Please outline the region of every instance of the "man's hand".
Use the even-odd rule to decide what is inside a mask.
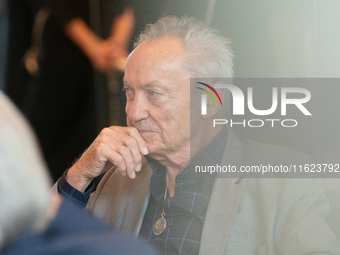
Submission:
[[[135,171],[140,171],[142,166],[142,158],[141,154],[147,155],[148,153],[145,142],[140,135],[136,128],[130,127],[111,127],[103,129],[96,139],[69,171],[67,172],[66,179],[72,186],[82,192],[84,191],[94,178],[105,172],[115,165],[117,170],[124,176],[126,175],[132,179],[136,176]]]

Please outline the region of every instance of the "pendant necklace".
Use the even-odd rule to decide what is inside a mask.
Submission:
[[[164,209],[164,207],[161,214],[161,216],[155,223],[153,230],[153,232],[155,235],[159,235],[164,232],[164,231],[166,227],[166,223],[165,214],[166,216]],[[167,184],[165,190],[164,200],[166,199],[167,189]]]

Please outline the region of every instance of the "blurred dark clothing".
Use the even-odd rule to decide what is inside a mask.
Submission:
[[[106,85],[104,76],[93,69],[89,61],[82,52],[64,33],[63,28],[72,18],[81,17],[91,28],[91,11],[89,7],[89,1],[79,0],[47,0],[43,1],[11,0],[9,4],[9,46],[7,59],[6,84],[5,91],[26,116],[32,125],[40,141],[43,152],[54,180],[58,179],[66,169],[93,141],[101,129],[107,125],[106,107],[107,101],[105,94]],[[31,76],[26,71],[22,60],[25,53],[31,45],[31,35],[35,14],[44,5],[48,5],[51,10],[50,16],[46,23],[42,36],[41,46],[41,53],[39,57],[39,71],[37,75]],[[101,90],[101,100],[95,97],[99,86]],[[113,18],[112,13],[105,15],[100,15],[105,19]],[[123,9],[117,5],[117,12]],[[108,33],[109,29],[107,27],[104,32]],[[98,109],[105,109],[99,113]],[[110,8],[101,8],[106,11]],[[112,10],[116,6],[111,6]]]
[[[68,12],[64,12],[66,7],[65,1],[51,1],[51,17],[47,22],[44,30],[42,42],[42,55],[40,61],[40,70],[37,76],[33,78],[27,98],[31,101],[27,102],[24,111],[34,128],[41,143],[42,148],[53,178],[58,179],[62,173],[72,162],[77,157],[87,148],[97,135],[94,77],[94,71],[89,61],[79,48],[64,34],[63,27],[71,18],[71,14],[75,17],[81,16],[85,22],[89,23],[88,1],[69,1],[70,8]]]
[[[51,223],[46,231],[39,233],[29,233],[20,238],[18,242],[13,245],[10,249],[0,254],[9,255],[43,255],[47,254],[52,255],[73,254],[71,255],[102,254],[137,254],[152,255],[156,253],[143,242],[127,234],[116,231],[104,223],[94,218],[87,212],[81,209],[70,201],[65,200],[61,206],[56,217]]]
[[[8,11],[8,27],[7,50],[6,64],[5,83],[5,92],[17,106],[21,110],[23,110],[25,98],[26,98],[26,91],[29,85],[30,77],[23,64],[23,57],[24,55],[31,45],[31,41],[32,29],[34,21],[34,18],[39,8],[39,6],[36,1],[13,0],[7,1]]]

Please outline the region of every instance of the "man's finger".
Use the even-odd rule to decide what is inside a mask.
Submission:
[[[126,164],[128,176],[132,178],[135,174],[132,172],[139,171],[140,171],[141,167],[142,159],[136,139],[126,134],[118,132],[113,131],[112,134],[111,141],[109,145],[111,149],[117,151],[124,159]]]
[[[126,174],[127,172],[128,177],[133,178],[131,179],[135,178],[135,166],[131,152],[129,148],[125,146],[121,145],[118,149],[119,154],[121,155],[125,162],[126,170]]]
[[[139,152],[144,155],[147,155],[148,153],[148,149],[147,149],[145,141],[143,139],[136,128],[132,127],[128,127],[120,128],[118,131],[116,128],[118,127],[112,127],[116,129],[115,130],[115,131],[123,133],[130,136],[136,140],[138,145]]]
[[[121,155],[115,151],[111,150],[107,155],[108,159],[112,164],[116,166],[116,170],[118,170],[124,177],[126,174],[126,168],[125,161]]]

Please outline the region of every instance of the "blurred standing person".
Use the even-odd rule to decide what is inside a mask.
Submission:
[[[104,73],[113,69],[117,59],[126,58],[128,45],[122,45],[121,42],[129,41],[133,25],[133,11],[121,5],[114,6],[117,15],[112,22],[112,28],[109,35],[105,39],[91,30],[91,22],[90,1],[78,0],[60,0],[28,1],[20,0],[21,3],[48,7],[50,14],[44,26],[41,41],[41,50],[38,61],[39,68],[37,73],[32,78],[23,98],[21,108],[31,123],[40,141],[43,152],[54,179],[58,178],[72,160],[79,155],[91,142],[98,132],[96,131],[104,126],[98,126],[96,109],[98,102],[95,97],[94,68]],[[7,79],[7,92],[14,91],[20,84]],[[127,39],[117,39],[118,32],[124,35]],[[17,71],[13,69],[6,73],[12,74]],[[105,82],[103,78],[101,85],[105,86]],[[101,103],[105,105],[105,97]],[[12,12],[12,16],[17,15]],[[128,23],[129,27],[124,27]],[[129,20],[124,22],[120,20]]]

